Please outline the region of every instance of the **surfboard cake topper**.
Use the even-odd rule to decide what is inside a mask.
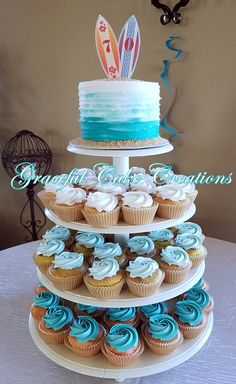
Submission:
[[[136,67],[140,49],[140,33],[138,23],[136,18],[134,15],[130,17],[122,29],[118,44],[114,33],[110,25],[102,15],[99,15],[96,23],[95,34],[95,38],[97,53],[102,67],[108,79],[126,78],[130,79]]]

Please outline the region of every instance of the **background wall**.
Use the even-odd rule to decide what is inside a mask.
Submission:
[[[210,174],[228,174],[235,170],[235,99],[236,79],[233,72],[235,68],[235,24],[236,0],[192,0],[183,12],[184,22],[178,26],[171,24],[164,27],[159,23],[160,12],[154,8],[148,0],[31,0],[0,0],[0,145],[2,150],[5,143],[21,129],[28,129],[38,134],[48,142],[54,154],[52,173],[65,172],[74,167],[91,166],[96,160],[70,154],[64,149],[70,139],[79,136],[77,86],[80,81],[96,79],[104,76],[96,55],[94,40],[94,28],[98,14],[103,14],[110,22],[117,36],[130,15],[135,14],[139,22],[142,35],[141,53],[134,78],[159,82],[163,58],[172,56],[166,49],[164,43],[169,36],[175,34],[182,37],[178,44],[186,52],[183,59],[170,66],[170,75],[177,88],[177,97],[171,113],[171,118],[176,128],[184,133],[176,139],[174,152],[155,158],[133,159],[132,165],[146,166],[155,160],[174,164],[177,172],[190,174],[206,171]],[[199,185],[198,209],[194,220],[202,225],[206,234],[215,237],[236,242],[235,222],[236,206],[235,181],[230,185]],[[0,170],[1,185],[0,193],[1,211],[0,215],[1,231],[0,243],[2,248],[24,242],[25,233],[19,225],[19,212],[25,200],[25,193],[21,191],[13,191],[9,185],[9,179],[2,166]],[[162,87],[162,105],[163,111],[170,102]],[[164,2],[174,5],[176,0]]]

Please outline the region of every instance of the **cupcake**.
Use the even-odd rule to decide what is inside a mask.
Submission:
[[[70,330],[69,326],[73,323],[73,312],[67,307],[58,305],[49,308],[39,323],[38,329],[44,341],[49,344],[62,344],[66,335],[68,334]]]
[[[122,197],[122,195],[126,192],[127,188],[125,184],[122,184],[113,182],[109,182],[107,183],[98,183],[96,186],[97,191],[105,193],[110,193],[116,196],[117,196],[118,200],[120,201]]]
[[[128,173],[132,176],[137,175],[146,175],[146,170],[144,169],[145,168],[139,167],[134,166],[130,168],[130,172]]]
[[[178,324],[181,331],[185,339],[191,339],[197,337],[204,329],[206,325],[206,319],[204,314],[199,304],[191,300],[186,300],[182,301],[176,302],[176,307],[174,311],[174,317]]]
[[[48,308],[59,304],[60,298],[51,292],[47,291],[49,292],[43,292],[38,294],[34,299],[34,301],[31,307],[31,314],[34,319],[39,320],[45,315]]]
[[[128,266],[126,269],[127,274],[126,279],[127,284],[130,290],[134,295],[143,297],[153,295],[160,286],[164,278],[165,273],[161,271],[157,262],[150,258],[141,257],[137,257],[134,261],[130,261]]]
[[[118,223],[119,217],[120,208],[118,204],[118,200],[117,197],[110,193],[94,192],[96,193],[89,193],[87,200],[84,207],[83,206],[82,212],[87,222],[91,225],[95,227],[100,227],[100,228],[113,226]]]
[[[47,292],[49,291],[39,280],[39,283],[35,286],[34,291],[37,296],[38,294],[43,292]]]
[[[104,343],[102,347],[102,351],[110,363],[116,366],[123,367],[128,365],[134,362],[144,351],[144,347],[142,343],[139,339],[138,333],[136,329],[132,325],[126,324],[115,324],[110,330],[105,339]]]
[[[200,226],[198,224],[191,222],[185,222],[183,223],[178,225],[177,228],[177,234],[189,233],[190,234],[195,235],[201,238],[201,236],[203,241],[205,237],[202,233],[202,230]]]
[[[73,170],[73,173],[74,179],[73,183],[75,187],[79,187],[82,188],[82,186],[86,187],[86,180],[91,178],[97,175],[95,173],[92,169],[86,168],[77,168]],[[89,182],[92,183],[92,180]]]
[[[178,234],[175,240],[176,245],[181,247],[185,249],[187,252],[189,256],[192,263],[193,268],[197,267],[203,262],[206,257],[207,253],[206,249],[202,244],[202,238],[196,235],[193,235],[188,233]]]
[[[41,237],[45,240],[53,240],[58,239],[56,240],[61,240],[65,243],[65,247],[69,249],[73,244],[74,243],[74,239],[72,235],[71,234],[69,229],[62,226],[56,225],[51,228],[52,229],[47,230],[45,234]]]
[[[53,209],[57,216],[62,220],[67,221],[65,222],[73,221],[75,222],[83,219],[82,211],[82,206],[84,201],[86,197],[86,193],[83,189],[79,188],[68,188],[57,192],[55,201],[51,203]]]
[[[102,244],[102,245],[95,248],[89,260],[90,265],[92,265],[94,261],[97,261],[111,257],[116,259],[120,266],[123,266],[126,262],[126,256],[123,252],[122,249],[118,243],[107,242],[109,243]]]
[[[137,313],[142,322],[148,321],[152,316],[157,315],[164,314],[168,314],[168,310],[167,306],[165,302],[159,302],[161,303],[157,303],[149,305],[142,306],[137,309]]]
[[[141,180],[135,183],[135,182],[130,183],[130,187],[131,191],[138,191],[145,192],[151,195],[155,196],[156,190],[156,185],[153,180],[153,178],[149,175],[145,174],[147,175],[142,175]]]
[[[104,308],[93,306],[82,304],[76,304],[74,307],[74,311],[77,316],[89,316],[93,318],[98,321],[99,321],[102,316],[106,313],[106,309]]]
[[[102,325],[98,324],[98,323],[94,318],[87,316],[78,316],[75,320],[72,326],[70,326],[70,332],[66,337],[64,341],[65,346],[78,355],[82,357],[88,357],[96,355],[100,352],[102,343],[106,333]]]
[[[135,236],[128,240],[127,246],[125,250],[125,254],[127,255],[129,260],[135,260],[137,256],[138,257],[140,256],[149,258],[153,258],[156,254],[155,246],[153,241],[150,237],[146,236]]]
[[[94,262],[92,266],[88,270],[84,277],[84,281],[91,295],[99,299],[104,300],[108,300],[115,297],[119,295],[124,284],[125,280],[124,274],[122,270],[120,270],[118,262],[113,258],[107,258],[99,261]]]
[[[178,184],[182,191],[186,193],[187,198],[189,198],[189,207],[193,204],[198,194],[198,191],[197,191],[194,183],[182,183]]]
[[[96,247],[100,247],[104,242],[105,241],[103,235],[96,233],[89,232],[86,232],[82,233],[77,233],[76,237],[75,238],[76,242],[74,246],[73,247],[73,251],[76,252],[80,253],[82,252],[86,258],[89,258]]]
[[[158,204],[155,203],[152,198],[148,193],[140,191],[130,191],[123,194],[122,212],[123,216],[125,222],[131,225],[143,225],[147,224],[152,223],[157,210]]]
[[[96,191],[96,187],[98,183],[98,179],[96,175],[89,175],[85,177],[84,177],[81,182],[80,187],[81,188],[88,194],[88,193]]]
[[[190,261],[189,256],[186,251],[182,248],[177,246],[168,246],[162,250],[159,256],[156,256],[161,269],[165,272],[165,276],[164,281],[167,283],[176,284],[180,282],[185,279],[189,272],[192,266],[192,262]]]
[[[70,252],[62,252],[60,255],[56,255],[52,265],[48,268],[47,272],[47,276],[49,280],[53,283],[55,287],[61,290],[72,290],[80,286],[83,280],[83,277],[88,267],[88,266],[84,261],[84,257],[82,253]]]
[[[178,185],[167,184],[162,186],[157,187],[157,194],[155,200],[158,204],[157,216],[168,219],[173,219],[182,216],[189,206],[189,199],[185,193],[181,189]]]
[[[46,272],[48,268],[52,263],[56,255],[64,251],[65,247],[64,241],[60,240],[49,240],[41,243],[40,244],[33,256],[34,261],[37,266],[42,273],[46,273]]]
[[[196,286],[196,288],[200,288],[206,290],[210,289],[209,288],[209,283],[203,278],[205,277],[201,277],[198,282],[194,285],[194,289]]]
[[[103,322],[106,328],[110,329],[113,326],[120,323],[125,324],[129,324],[136,328],[137,327],[139,323],[139,319],[136,313],[136,308],[132,307],[128,308],[109,308],[103,318]]]
[[[184,296],[184,300],[191,300],[199,304],[205,314],[209,315],[213,311],[214,307],[214,301],[212,297],[210,296],[208,292],[200,288],[194,287],[193,288],[186,292]]]
[[[55,200],[57,191],[64,189],[68,187],[68,185],[63,186],[63,184],[55,183],[48,183],[44,185],[43,190],[37,193],[37,195],[45,207],[46,208],[50,210],[52,210],[52,208],[51,203]],[[73,187],[72,185],[69,186]]]
[[[149,348],[152,352],[158,355],[167,355],[173,352],[178,346],[182,344],[183,340],[183,336],[179,329],[178,323],[174,319],[174,318],[166,314],[161,314],[152,316],[147,322],[142,325],[142,336],[145,342]]]
[[[150,235],[148,235],[154,242],[156,249],[159,250],[163,248],[165,248],[169,245],[173,245],[174,243],[173,239],[174,237],[173,233],[168,229],[164,229],[164,230],[153,231],[148,234]]]

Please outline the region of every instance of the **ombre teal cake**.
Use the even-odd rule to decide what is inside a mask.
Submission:
[[[94,145],[101,146],[108,144],[116,145],[145,146],[157,143],[159,135],[160,97],[159,83],[134,80],[120,79],[116,80],[98,80],[79,83],[80,119],[80,123],[83,141]]]

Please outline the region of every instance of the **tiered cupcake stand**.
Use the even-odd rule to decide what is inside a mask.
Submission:
[[[158,356],[154,354],[146,348],[143,354],[136,362],[129,366],[120,368],[110,364],[102,353],[93,357],[87,358],[82,358],[72,352],[63,345],[50,345],[45,343],[38,332],[37,327],[32,317],[29,318],[29,328],[33,340],[43,354],[59,365],[76,372],[87,375],[103,378],[112,378],[118,382],[122,382],[127,378],[143,377],[167,370],[180,364],[189,359],[201,349],[208,339],[211,333],[213,325],[213,314],[208,317],[206,329],[197,338],[190,340],[184,340],[183,344],[175,350],[172,354],[165,356]],[[119,297],[106,301],[102,301],[92,297],[88,290],[84,285],[72,291],[62,291],[57,289],[39,270],[37,271],[40,281],[52,292],[59,296],[72,302],[103,307],[135,307],[164,301],[168,301],[170,308],[175,298],[194,286],[202,276],[205,269],[204,261],[198,268],[192,269],[186,279],[182,282],[178,284],[169,284],[163,283],[158,291],[154,295],[143,298],[132,295],[128,290],[123,289]],[[89,225],[84,221],[78,222],[65,222],[61,220],[52,212],[47,210],[45,211],[48,218],[55,223],[72,229],[87,232],[96,232],[115,235],[115,240],[124,245],[128,239],[130,233],[140,233],[163,229],[177,225],[191,218],[197,210],[193,204],[186,213],[181,217],[177,219],[165,220],[157,217],[153,223],[143,226],[132,226],[121,222],[117,225],[109,228],[96,228]],[[76,139],[71,141],[67,148],[71,152],[84,155],[97,156],[105,156],[113,158],[113,162],[119,174],[126,174],[129,169],[129,157],[135,157],[155,155],[166,153],[173,150],[173,146],[167,141],[163,140],[162,145],[150,148],[134,149],[91,149],[80,146]]]

